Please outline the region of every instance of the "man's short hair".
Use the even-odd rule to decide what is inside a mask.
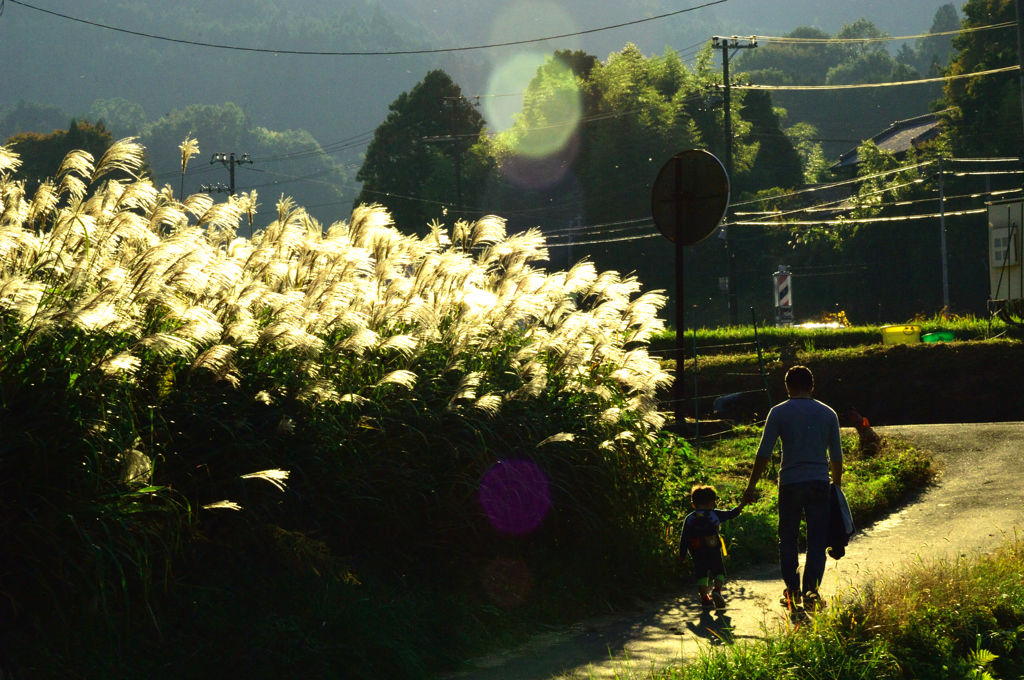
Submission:
[[[814,386],[814,382],[813,375],[810,369],[805,366],[797,365],[789,369],[785,377],[785,382],[788,389],[802,391],[813,390]]]
[[[708,504],[717,500],[717,493],[714,486],[704,485],[697,484],[691,490],[691,503],[695,506]]]

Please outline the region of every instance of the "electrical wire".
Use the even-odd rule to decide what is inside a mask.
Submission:
[[[1015,175],[1024,173],[1022,170],[1013,170],[1009,171],[1000,171],[978,172],[959,172],[951,173],[958,177],[967,176],[981,176],[1004,175]]]
[[[818,204],[805,208],[782,212],[742,213],[735,213],[740,215],[753,214],[765,215],[765,219],[781,217],[786,215],[804,212],[811,212],[850,200],[850,198]],[[969,194],[964,194],[944,197],[945,201],[967,198],[978,198],[982,196],[993,196],[1024,191],[1024,189],[999,190]],[[726,223],[724,226],[761,224],[765,225],[790,224],[796,225],[801,223],[797,222],[772,223],[758,220],[750,220],[748,221]],[[859,197],[864,198],[912,185],[921,181],[916,180],[907,183],[881,189]],[[938,200],[934,197],[897,202],[890,204],[894,206],[902,206]],[[852,223],[852,220],[844,220],[843,223]],[[943,159],[947,160],[964,160],[962,159]],[[815,223],[825,224],[825,221]],[[946,212],[950,215],[955,213]],[[975,160],[985,160],[983,159],[971,159]],[[985,174],[983,173],[971,173],[975,174]]]
[[[965,198],[971,199],[986,196],[1000,195],[1008,193],[1020,192],[1023,189],[1018,189],[995,191],[984,192],[972,194],[965,194],[950,196],[945,196],[942,200],[946,201],[957,200]],[[893,207],[911,205],[939,200],[936,196],[928,198],[917,199],[906,201],[900,201],[889,204]],[[932,193],[937,193],[937,190],[932,190]]]
[[[677,56],[685,61],[688,56],[694,55],[699,53],[700,49],[691,52],[695,47],[700,48],[709,41],[702,41],[675,51]],[[485,98],[496,98],[522,96],[526,92],[517,92],[513,93],[489,94],[481,94],[465,95],[466,98],[478,99]]]
[[[547,244],[547,248],[573,247],[578,246],[630,241],[640,240],[662,236],[663,235],[659,232],[649,234],[636,236],[611,239],[580,242],[573,242],[557,244]],[[653,226],[652,222],[649,226]]]
[[[964,28],[956,30],[915,35],[904,36],[869,38],[796,38],[781,36],[762,36],[758,35],[753,37],[759,40],[766,40],[773,43],[792,44],[841,44],[883,42],[945,36],[1004,28],[1017,25],[1015,21],[983,26]]]
[[[627,226],[608,229],[596,229],[588,230],[580,236],[584,238],[604,237],[616,233],[629,232],[648,228],[651,224],[651,218],[647,217],[640,223],[631,226]],[[558,235],[545,231],[545,238],[560,240],[575,238],[577,234],[564,234]],[[564,241],[564,245],[572,245],[575,241]]]
[[[783,212],[735,213],[739,215],[764,215],[763,219],[776,218],[803,212],[815,212],[822,208],[843,201],[839,201],[815,205],[809,208]],[[1017,188],[1006,190],[999,190],[970,194],[963,194],[944,197],[944,201],[979,198],[983,196],[995,196],[1024,191],[1024,189]],[[895,202],[886,205],[890,207],[899,207],[924,203],[929,203],[937,201],[939,197],[926,198]],[[749,221],[728,223],[722,226],[732,226],[738,224],[749,226],[753,224],[760,224],[769,225],[773,223],[750,220]],[[908,185],[899,185],[865,195],[865,197],[882,193]],[[796,224],[796,222],[786,222],[786,224]],[[937,189],[931,191],[937,194]],[[844,223],[850,223],[847,219]],[[952,214],[946,211],[947,215]]]
[[[831,206],[843,203],[854,198],[852,194],[851,196],[833,201],[818,204],[804,208],[795,209],[790,211],[765,213],[765,219],[782,217],[787,215],[807,212],[811,212]],[[862,198],[880,194],[919,183],[924,180],[913,180],[913,181],[902,184],[884,188],[858,197]],[[731,226],[735,224],[759,223],[755,220],[748,222],[735,222],[729,223],[723,226]]]
[[[87,20],[38,7],[21,0],[9,0],[14,4],[67,20],[103,29],[144,38],[192,46],[250,52],[310,56],[388,56],[445,53],[496,48],[535,43],[596,33],[640,24],[662,19],[725,3],[729,0],[713,0],[697,6],[640,19],[597,28],[544,37],[471,46],[429,49],[386,51],[329,51],[285,50],[245,47],[202,42],[169,37],[125,29]]]
[[[774,196],[749,200],[732,204],[732,207],[760,203],[766,200],[775,199],[786,198],[797,195],[830,189],[836,187],[884,176],[908,170],[919,168],[937,162],[933,160],[929,160],[920,163],[890,170],[866,176],[838,182],[821,185]]]
[[[650,217],[639,217],[636,219],[626,219],[616,222],[606,222],[602,224],[586,224],[579,226],[569,226],[562,229],[553,229],[544,232],[546,236],[556,236],[565,231],[569,237],[573,233],[577,233],[590,230],[598,227],[609,226],[620,226],[624,224],[636,224],[640,222],[650,222]]]
[[[855,224],[865,224],[883,222],[908,221],[933,218],[960,216],[984,213],[988,208],[977,209],[905,216],[865,218],[846,220],[791,221],[774,222],[746,221],[733,222],[730,226],[826,226],[835,226]]]
[[[1005,157],[1001,158],[945,158],[944,161],[963,162],[980,162],[984,163],[995,162],[1024,162],[1024,158],[1016,157]]]
[[[942,82],[1021,70],[1019,65],[1011,66],[972,73],[904,81],[880,83],[873,83],[838,85],[816,85],[812,86],[790,85],[732,85],[733,89],[748,90],[781,91],[830,91],[892,87]]]
[[[339,171],[335,169],[320,171],[304,176],[300,176],[243,166],[245,170],[284,177],[284,180],[244,187],[248,190],[280,185],[294,181],[308,181],[342,188],[357,189],[354,185],[317,179],[317,177]],[[645,217],[631,220],[566,228],[555,232],[568,232],[571,228],[575,234],[599,230],[604,227],[633,224],[634,226],[610,230],[605,233],[633,229],[637,229],[653,225],[649,218]],[[927,165],[935,161],[927,161],[922,163],[855,179],[777,196],[770,198],[781,198],[861,181]],[[636,240],[658,236],[659,232],[650,234],[631,237],[553,244],[549,247],[567,247]],[[369,190],[363,187],[359,189],[366,193],[450,207],[450,203],[383,191]],[[753,221],[749,224],[770,226],[774,223]],[[478,209],[464,208],[461,212],[482,212]],[[757,203],[766,199],[759,199],[734,205]],[[798,222],[782,222],[773,224],[796,225]],[[552,234],[555,238],[567,238],[569,234],[558,235]],[[746,222],[734,222],[730,224],[747,226]]]

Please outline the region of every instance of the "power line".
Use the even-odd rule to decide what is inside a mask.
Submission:
[[[636,224],[639,222],[650,222],[650,217],[639,217],[636,219],[626,219],[615,222],[605,222],[602,224],[585,224],[581,226],[568,226],[563,229],[552,229],[544,232],[544,236],[554,236],[557,238],[564,232],[566,236],[570,236],[574,233],[578,233],[606,226],[620,226],[624,224]]]
[[[599,225],[589,225],[592,227],[584,232],[567,234],[553,234],[549,231],[544,232],[545,237],[558,240],[565,239],[570,239],[581,234],[585,237],[604,237],[616,233],[627,232],[647,228],[651,225],[650,217],[640,220],[636,220],[637,224],[613,228],[603,228]]]
[[[87,20],[38,7],[20,0],[9,0],[13,3],[43,13],[71,21],[103,29],[150,39],[193,46],[249,52],[311,56],[386,56],[428,54],[467,51],[528,44],[584,35],[645,23],[678,15],[727,2],[729,0],[713,0],[697,6],[640,19],[592,29],[538,38],[472,46],[429,49],[389,51],[330,51],[284,50],[235,46],[201,42],[163,36],[125,29]]]
[[[946,171],[950,174],[963,175],[992,175],[1015,174],[1022,172],[1022,171],[994,171],[960,172],[962,171]],[[956,159],[944,158],[943,161],[956,161],[962,159]],[[1011,159],[1015,161],[1020,162],[1020,159]]]
[[[950,31],[921,34],[918,35],[868,38],[802,38],[766,36],[759,35],[754,37],[774,43],[791,44],[839,44],[885,42],[952,35],[1004,28],[1017,25],[1015,21],[990,25],[966,28]]]
[[[959,162],[973,162],[978,163],[1001,162],[1022,162],[1024,159],[1017,157],[1004,157],[1000,158],[947,158],[946,161]]]
[[[792,214],[808,212],[812,212],[826,207],[843,203],[855,197],[851,196],[833,201],[817,204],[816,205],[782,212],[774,212],[766,213],[763,219],[776,218]],[[880,194],[909,186],[924,180],[913,180],[913,181],[902,184],[884,188],[858,197],[862,198]],[[740,222],[733,222],[726,225],[741,224]],[[771,224],[766,222],[763,224]],[[747,222],[741,223],[746,224]]]
[[[745,221],[733,222],[730,226],[738,225],[743,226],[835,226],[854,224],[863,224],[883,222],[907,221],[941,217],[941,213],[904,216],[868,218],[842,220],[792,221],[771,222]],[[969,210],[945,212],[946,217],[976,214],[987,212],[987,208]]]
[[[781,212],[749,213],[738,213],[742,214],[761,214],[765,216],[761,219],[775,218],[803,212],[808,213],[839,204],[854,198],[864,198],[913,185],[925,180],[918,179],[906,183],[883,188],[870,193],[818,204],[804,208]],[[1011,189],[959,195],[946,197],[946,201],[963,198],[976,198],[987,195],[999,195],[1021,191],[1023,189]],[[889,205],[896,206],[901,206],[937,200],[934,198],[927,198],[895,202]],[[750,220],[750,221],[729,223],[724,226],[731,226],[735,224],[742,224],[746,225],[755,224],[773,225],[777,223]],[[990,174],[1005,174],[1000,172],[992,173],[956,173],[957,177],[963,174],[981,175]],[[986,159],[944,159],[948,160],[959,160],[982,161]],[[766,201],[777,197],[769,197],[761,201]],[[873,175],[861,179],[876,177],[878,175]],[[786,224],[798,224],[795,222],[786,222]],[[1019,160],[1017,159],[1002,159],[1006,160]]]
[[[695,47],[704,45],[707,41],[688,46],[679,50],[675,50],[676,55],[683,61],[688,61],[691,56],[698,54],[701,50],[690,51]],[[468,99],[495,98],[512,97],[525,95],[526,91],[520,92],[493,94],[481,94],[463,95]]]
[[[924,84],[949,81],[1020,70],[1019,65],[1005,67],[972,73],[895,82],[836,85],[815,85],[811,86],[793,85],[732,85],[737,89],[750,90],[797,91],[843,90],[877,88]]]
[[[816,212],[820,209],[849,199],[843,199],[839,201],[819,204],[808,208],[782,212],[738,213],[745,216],[762,215],[764,219],[783,217],[790,214],[805,212],[811,213]],[[946,196],[944,200],[948,201],[967,198],[979,198],[983,196],[995,196],[1024,191],[1024,189],[1016,188],[1017,189],[999,190],[969,194]],[[936,201],[936,197],[931,197],[904,201],[899,201],[876,207],[899,207]],[[910,183],[891,187],[867,194],[859,198],[875,195],[910,185],[917,182]],[[769,225],[774,223],[762,222],[756,223]],[[731,226],[738,223],[731,223],[724,226]],[[747,225],[751,224],[755,220],[750,220]],[[850,206],[851,210],[859,206]]]
[[[574,247],[578,246],[599,244],[617,242],[634,241],[662,236],[663,235],[659,232],[649,234],[636,236],[611,239],[580,242],[574,242],[555,244],[547,244],[546,248]],[[652,223],[647,226],[654,226]]]
[[[757,199],[749,200],[732,204],[733,207],[754,204],[763,202],[767,200],[786,198],[797,195],[830,189],[836,187],[884,176],[908,170],[916,169],[934,163],[935,161],[930,160],[913,165],[906,166],[862,177],[812,187],[774,196],[769,196]]]

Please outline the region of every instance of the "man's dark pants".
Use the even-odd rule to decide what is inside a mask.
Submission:
[[[780,562],[783,579],[790,593],[816,592],[823,577],[825,568],[830,506],[830,485],[828,481],[806,481],[780,485],[778,495]],[[807,533],[807,548],[802,591],[800,587],[798,552],[799,527],[802,515],[806,515]]]

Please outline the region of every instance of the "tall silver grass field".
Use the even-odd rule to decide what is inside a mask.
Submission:
[[[438,378],[424,372],[423,355],[443,356],[442,374],[459,378],[446,411],[498,415],[511,401],[530,400],[550,391],[583,394],[592,406],[587,425],[602,433],[602,448],[643,450],[664,422],[655,393],[672,379],[645,350],[651,335],[664,329],[657,313],[667,299],[659,292],[642,293],[639,281],[580,262],[567,271],[548,272],[537,265],[549,257],[539,230],[509,235],[501,218],[490,215],[472,223],[457,221],[451,233],[435,222],[425,237],[410,236],[397,229],[385,210],[375,205],[358,206],[348,219],[324,227],[289,199],[282,198],[269,225],[250,239],[237,236],[241,222],[252,221],[258,206],[255,192],[217,203],[204,194],[176,198],[171,186],[159,187],[142,174],[144,149],[130,138],[118,141],[98,160],[82,150],[69,153],[54,178],[42,183],[31,197],[13,175],[20,162],[14,152],[0,146],[0,311],[16,316],[25,345],[67,326],[124,340],[94,364],[96,370],[128,380],[152,357],[187,361],[191,369],[237,385],[241,377],[235,359],[241,349],[297,352],[307,357],[297,397],[310,403],[333,402],[358,408],[367,401]],[[514,384],[490,372],[487,357],[511,347]],[[189,139],[182,147],[182,167],[198,150]],[[377,370],[389,356],[388,372]]]

